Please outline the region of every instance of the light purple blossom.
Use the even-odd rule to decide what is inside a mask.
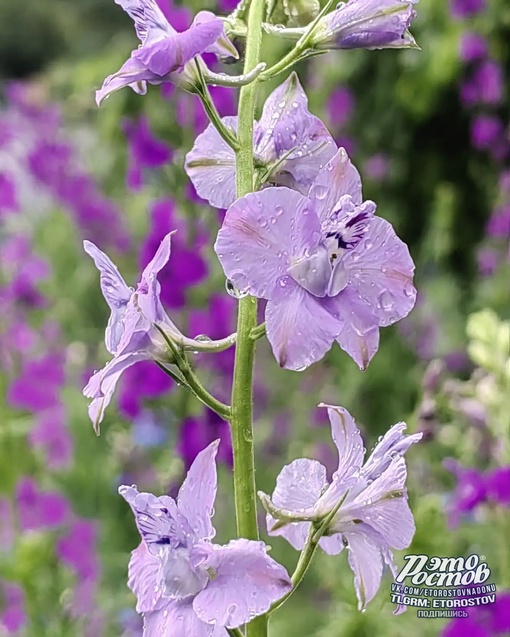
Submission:
[[[69,467],[73,454],[73,439],[66,421],[67,415],[62,405],[58,405],[53,408],[39,414],[36,422],[28,437],[30,443],[32,447],[39,449],[44,453],[45,462],[50,469],[64,469]]]
[[[487,487],[486,482],[482,473],[474,467],[468,468],[460,466],[458,462],[452,459],[445,459],[444,464],[445,468],[454,475],[457,481],[454,493],[452,495],[451,500],[447,508],[449,526],[453,528],[457,526],[464,515],[470,513],[487,500]]]
[[[24,589],[18,585],[10,582],[4,581],[0,583],[0,629],[4,629],[9,634],[17,634],[24,629],[27,622],[26,602]]]
[[[110,308],[111,313],[105,335],[106,348],[114,357],[103,369],[93,375],[84,390],[84,395],[93,399],[88,410],[97,432],[106,407],[109,403],[121,374],[130,366],[143,360],[156,360],[162,362],[170,362],[170,357],[163,337],[154,324],[180,339],[184,338],[167,315],[160,301],[160,285],[156,277],[158,273],[166,264],[170,256],[170,245],[171,237],[169,233],[161,243],[155,255],[143,271],[136,289],[128,287],[117,268],[106,255],[91,242],[84,242],[85,251],[92,257],[101,274],[100,280],[103,294]]]
[[[265,103],[261,118],[254,126],[254,152],[258,175],[262,182],[288,186],[305,193],[320,169],[332,158],[337,149],[333,139],[322,122],[308,111],[308,101],[296,74],[292,73],[287,80],[270,94]],[[192,149],[186,156],[185,168],[199,196],[218,208],[227,208],[236,200],[235,179],[235,153],[220,136],[211,123],[204,132],[198,136]],[[237,128],[237,117],[226,117],[222,119],[228,127]]]
[[[197,14],[191,26],[183,32],[177,32],[170,24],[154,0],[115,0],[130,16],[134,22],[136,33],[141,42],[140,46],[132,52],[130,57],[117,72],[106,78],[102,87],[95,95],[98,105],[112,93],[129,85],[138,94],[145,94],[147,90],[147,83],[158,85],[165,82],[173,82],[186,86],[194,83],[196,71],[192,65],[187,66],[195,57],[208,51],[227,56],[237,56],[237,51],[225,35],[223,21],[208,11],[202,11]]]
[[[23,531],[57,528],[67,521],[70,514],[70,509],[68,501],[60,493],[52,491],[42,491],[38,486],[35,480],[30,477],[22,477],[16,487],[16,506],[19,518],[19,522],[20,526]]]
[[[351,415],[342,407],[320,405],[328,408],[333,440],[338,450],[338,468],[328,482],[325,467],[316,460],[299,459],[284,467],[278,477],[276,487],[271,498],[259,493],[268,512],[267,523],[269,535],[283,536],[298,551],[304,547],[312,522],[322,520],[329,514],[334,515],[325,534],[318,543],[327,554],[335,555],[347,547],[349,564],[354,574],[355,587],[360,609],[373,599],[380,585],[384,563],[396,574],[391,549],[404,549],[410,545],[415,529],[413,517],[408,504],[405,484],[407,472],[404,455],[410,446],[421,439],[422,434],[404,435],[405,423],[397,423],[381,438],[368,459],[364,462],[365,451],[360,433]]]
[[[453,17],[458,18],[464,18],[476,15],[485,9],[485,0],[450,0],[450,9]]]
[[[368,49],[417,47],[416,42],[408,30],[416,14],[413,6],[418,0],[350,0],[346,2],[341,2],[335,11],[324,16],[320,21],[312,38],[313,45],[319,49],[345,49],[368,48]]]
[[[407,247],[396,235],[388,222],[374,215],[376,206],[372,201],[362,201],[360,176],[341,148],[333,159],[320,171],[307,197],[287,188],[270,188],[243,197],[232,205],[219,232],[215,248],[226,275],[238,289],[268,300],[265,313],[267,336],[279,365],[292,370],[302,370],[323,357],[335,341],[364,369],[378,349],[380,327],[388,326],[406,316],[415,304],[416,294],[412,281],[414,266]]]
[[[217,440],[199,454],[191,467],[175,501],[168,496],[156,497],[147,493],[139,493],[135,487],[121,486],[119,492],[131,506],[143,541],[133,553],[130,563],[128,584],[137,597],[137,611],[144,614],[144,636],[149,637],[173,636],[178,637],[227,637],[226,627],[231,628],[240,626],[268,610],[271,604],[286,594],[293,587],[286,570],[269,557],[264,543],[242,539],[233,540],[224,546],[211,543],[215,533],[211,520],[217,487],[217,479],[215,459],[218,446]]]
[[[151,131],[148,119],[145,117],[141,117],[136,121],[126,120],[123,127],[128,141],[129,149],[129,155],[127,177],[127,185],[134,190],[140,190],[144,184],[144,169],[161,167],[170,161],[172,157],[172,150],[165,144],[154,136]]]
[[[488,150],[499,141],[503,139],[504,133],[504,127],[501,121],[497,116],[491,115],[486,115],[482,114],[477,116],[472,120],[471,129],[471,142],[473,147],[479,150]]]
[[[16,189],[16,185],[14,180],[7,172],[0,172],[0,218],[4,213],[15,212],[19,212],[20,207],[19,206]]]
[[[488,53],[488,44],[486,38],[480,34],[475,32],[466,32],[461,36],[459,52],[461,58],[464,62],[469,63],[486,57]]]

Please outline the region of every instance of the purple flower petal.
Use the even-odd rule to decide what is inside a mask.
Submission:
[[[158,580],[158,575],[160,567],[160,560],[150,552],[143,541],[131,554],[128,572],[129,574],[128,585],[137,598],[136,610],[140,613],[147,613],[154,610],[161,596],[161,587],[154,585]]]
[[[216,575],[194,599],[193,606],[196,613],[204,621],[232,628],[248,622],[254,617],[267,611],[272,604],[291,590],[292,585],[286,570],[267,555],[267,547],[261,542],[240,539],[231,541],[227,546],[206,546],[198,557],[202,566],[213,571]]]
[[[108,98],[112,93],[129,86],[138,94],[145,95],[147,91],[147,82],[154,84],[162,83],[163,79],[150,72],[141,61],[134,57],[130,57],[117,72],[109,76],[105,79],[101,88],[96,93],[96,103],[99,107],[104,100]]]
[[[116,266],[112,262],[109,257],[90,241],[84,241],[83,245],[85,251],[93,259],[96,266],[100,273],[100,284],[103,295],[109,306],[111,311],[110,318],[106,329],[105,340],[106,346],[109,352],[114,354],[117,349],[123,330],[122,319],[124,315],[126,307],[132,295],[132,290],[128,287]]]
[[[176,32],[168,22],[157,4],[155,0],[115,0],[134,21],[136,33],[142,43],[158,41],[171,35]]]
[[[213,125],[209,124],[205,131],[198,136],[191,151],[186,155],[185,164],[185,169],[195,188],[200,197],[209,201],[210,205],[220,208],[228,208],[236,198],[236,163],[234,151],[221,137]],[[222,121],[228,127],[237,130],[237,117],[225,117]]]
[[[278,292],[278,296],[268,302],[265,315],[267,336],[278,364],[285,368],[300,371],[322,358],[330,349],[335,339],[343,328],[340,320],[328,311],[323,303],[289,278],[279,280],[283,285]]]
[[[359,610],[363,610],[367,603],[371,601],[377,592],[382,578],[383,566],[380,549],[367,537],[357,533],[348,533],[344,534],[347,544],[349,565],[354,574],[354,580]]]
[[[199,453],[188,471],[186,478],[180,489],[177,501],[179,510],[183,513],[199,539],[212,539],[216,533],[211,521],[217,488],[216,456],[218,451],[219,440],[216,440],[205,449]]]
[[[308,252],[312,253],[318,246],[320,238],[320,229],[317,218],[311,209],[309,200],[298,193],[287,188],[270,188],[260,192],[250,194],[237,201],[229,208],[215,245],[215,249],[226,275],[238,289],[248,292],[256,296],[270,299],[286,293],[282,281],[288,280],[287,271],[292,263],[305,258]],[[238,249],[242,245],[242,252]]]
[[[168,600],[165,604],[161,604],[157,610],[150,612],[144,614],[144,637],[227,637],[227,633],[224,628],[205,623],[197,616],[192,604],[192,599],[181,601],[174,601]]]

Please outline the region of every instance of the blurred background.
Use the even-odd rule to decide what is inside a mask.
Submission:
[[[126,583],[129,554],[139,541],[131,512],[117,493],[119,483],[136,483],[140,490],[174,494],[197,452],[220,436],[220,488],[215,519],[220,542],[234,537],[230,441],[227,425],[179,388],[153,364],[141,363],[125,373],[97,438],[93,432],[81,390],[91,373],[109,360],[103,342],[108,313],[94,265],[82,250],[82,239],[92,240],[111,256],[131,285],[164,235],[177,227],[170,261],[161,274],[162,298],[171,317],[184,333],[220,338],[234,331],[235,307],[212,249],[222,216],[198,198],[182,168],[184,156],[208,121],[197,98],[171,87],[150,87],[145,98],[123,89],[97,110],[93,94],[137,45],[131,19],[111,0],[29,0],[0,2],[0,634],[33,637],[141,636],[141,623]],[[394,618],[388,576],[365,614],[357,612],[352,577],[345,556],[318,557],[303,587],[273,620],[271,634],[321,637],[510,635],[510,265],[510,6],[507,0],[420,0],[412,30],[422,50],[334,52],[297,67],[314,113],[322,117],[362,174],[365,198],[371,198],[409,246],[416,264],[417,307],[405,321],[382,331],[380,349],[365,374],[337,347],[324,360],[303,373],[280,371],[265,344],[259,345],[255,391],[258,488],[270,493],[282,465],[299,456],[315,457],[334,470],[336,458],[326,418],[315,406],[321,401],[347,406],[359,423],[369,449],[394,422],[406,420],[411,431],[423,431],[424,441],[408,452],[409,492],[418,530],[409,552],[444,556],[485,555],[498,589],[496,604],[475,610],[464,620],[417,619],[415,610]],[[195,358],[200,375],[213,391],[227,401],[233,360],[231,351],[212,358]],[[237,4],[231,0],[179,3],[157,0],[174,26],[183,31],[197,10],[207,8],[227,15]],[[217,87],[212,95],[222,116],[235,113],[237,94]],[[283,540],[273,539],[273,555],[292,571],[298,556]],[[268,36],[263,50],[268,62],[280,58],[286,45]]]

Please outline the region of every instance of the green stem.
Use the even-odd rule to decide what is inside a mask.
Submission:
[[[258,325],[254,328],[252,330],[250,334],[250,338],[254,341],[256,341],[262,338],[266,335],[266,326],[265,322],[259,325]]]
[[[256,540],[260,537],[258,531],[253,440],[253,370],[255,350],[255,342],[250,336],[257,323],[257,301],[254,297],[248,296],[239,300],[237,339],[232,396],[232,417],[231,421],[234,459],[234,483],[237,530],[240,537]],[[241,88],[240,93],[238,113],[238,139],[240,147],[236,154],[237,197],[241,197],[253,191],[254,183],[253,140],[253,127],[257,85],[259,80],[255,81]],[[259,64],[261,47],[264,0],[251,0],[248,15],[244,74],[248,73]],[[260,616],[246,626],[246,637],[267,637],[267,616]]]
[[[314,32],[317,25],[322,18],[333,6],[337,0],[329,0],[315,19],[311,22],[306,31],[298,41],[293,49],[277,63],[262,73],[261,74],[259,79],[262,81],[268,80],[274,77],[294,63],[298,61],[303,55],[306,50],[310,48],[310,39]]]
[[[269,615],[273,613],[285,603],[295,591],[302,581],[310,565],[318,545],[318,539],[316,538],[317,526],[311,525],[306,543],[301,553],[295,570],[291,578],[293,586],[291,590],[282,598],[272,605],[269,611]]]

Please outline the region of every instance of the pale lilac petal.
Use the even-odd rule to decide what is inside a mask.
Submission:
[[[141,282],[149,283],[163,268],[167,264],[170,257],[171,247],[171,237],[174,232],[170,232],[162,240],[159,247],[151,261],[148,264],[143,271],[141,278]]]
[[[100,273],[100,284],[103,295],[111,310],[111,315],[106,329],[105,338],[106,347],[111,354],[115,353],[124,329],[122,322],[126,307],[131,297],[132,291],[125,282],[118,269],[113,263],[108,256],[90,241],[84,241],[83,245],[86,252],[93,259],[96,266]]]
[[[359,610],[363,610],[376,594],[380,586],[383,570],[383,563],[380,549],[367,537],[361,534],[355,533],[345,533],[344,537],[347,543],[349,565],[354,574],[354,580]]]
[[[345,195],[351,195],[354,205],[362,205],[361,179],[357,170],[352,164],[344,148],[340,148],[334,156],[319,172],[310,188],[308,196],[312,201],[322,224],[327,223],[341,197]]]
[[[227,208],[236,200],[236,161],[234,151],[222,138],[214,126],[210,123],[205,131],[198,136],[191,151],[186,155],[185,164],[185,169],[199,196],[206,200],[213,206],[219,208]],[[222,121],[226,126],[237,130],[237,117],[225,117]]]
[[[217,474],[215,461],[220,440],[216,440],[204,450],[197,455],[189,470],[185,480],[180,489],[177,502],[179,509],[186,518],[199,539],[212,539],[216,533],[211,520],[217,488]]]
[[[161,589],[159,585],[159,575],[160,562],[158,558],[148,551],[147,546],[142,542],[131,554],[128,571],[128,585],[137,598],[136,610],[140,613],[144,613],[154,610],[161,596]]]
[[[231,57],[235,59],[239,59],[239,54],[236,48],[225,34],[223,25],[222,35],[211,45],[204,51],[213,53],[218,56],[225,57]],[[213,13],[209,11],[201,11],[196,14],[191,27],[198,25],[218,20],[218,17]]]
[[[304,194],[316,176],[318,171],[332,158],[337,149],[334,140],[320,119],[311,114],[308,109],[308,99],[299,81],[297,74],[293,72],[286,81],[275,89],[266,100],[260,123],[265,132],[263,136],[257,144],[256,152],[269,162],[285,157],[287,158],[274,177],[275,181],[297,189]]]
[[[358,428],[351,414],[344,408],[339,406],[325,405],[320,406],[327,407],[332,433],[332,437],[338,451],[339,459],[338,469],[333,476],[333,479],[342,481],[350,477],[353,468],[360,470],[363,463],[365,452],[362,439]]]
[[[393,555],[390,549],[383,549],[382,552],[383,559],[385,563],[389,568],[392,574],[393,579],[396,580],[399,572],[394,561]],[[407,608],[404,604],[398,604],[396,608],[393,612],[393,615],[398,615],[406,612]]]
[[[286,283],[280,290],[278,296],[268,302],[265,314],[267,336],[278,363],[282,367],[299,371],[319,360],[328,352],[342,328],[341,321],[328,312],[321,300],[314,297],[288,277],[279,281]]]
[[[304,458],[295,460],[289,464],[284,466],[277,478],[275,489],[271,498],[274,505],[279,508],[294,512],[303,512],[314,508],[328,482],[326,475],[326,469],[319,461]]]
[[[231,541],[227,546],[211,545],[208,549],[204,549],[200,557],[200,563],[203,568],[211,569],[217,574],[196,597],[193,602],[194,610],[202,620],[231,628],[237,627],[266,612],[272,604],[291,590],[292,585],[286,569],[269,557],[264,543],[240,539]]]
[[[413,285],[414,264],[407,247],[396,235],[390,223],[375,216],[370,223],[368,231],[363,241],[355,248],[346,252],[342,260],[343,267],[349,272],[349,284],[363,302],[367,304],[378,318],[379,326],[387,326],[399,320],[408,314],[414,306],[416,299],[416,291]]]
[[[404,435],[404,432],[407,427],[405,423],[401,422],[394,425],[377,444],[369,457],[362,470],[361,475],[367,480],[373,480],[380,476],[389,466],[396,457],[404,455],[411,445],[420,441],[423,434],[419,433],[411,435]]]
[[[138,60],[134,57],[130,57],[117,72],[109,76],[105,79],[101,88],[96,93],[96,102],[98,106],[113,93],[128,86],[132,88],[135,92],[141,95],[145,95],[147,91],[147,82],[157,84],[162,80],[152,73]]]
[[[175,548],[185,545],[192,534],[192,531],[187,521],[178,509],[173,499],[167,496],[157,497],[149,493],[139,493],[136,487],[123,485],[119,489],[119,494],[123,497],[133,510],[138,530],[148,549],[153,554],[158,555],[161,547],[169,546]]]
[[[158,610],[144,614],[144,637],[227,637],[227,632],[222,628],[207,624],[200,620],[193,608],[191,599],[183,601],[176,601],[168,600],[166,604],[160,604]]]
[[[159,8],[155,0],[114,0],[117,4],[121,6],[128,15],[133,19],[137,35],[143,43],[153,42],[167,37],[175,32]]]
[[[269,536],[277,536],[285,538],[293,548],[300,551],[305,546],[311,524],[310,522],[292,522],[285,525],[285,526],[274,529],[276,521],[270,514],[266,514],[266,524]]]
[[[323,536],[319,541],[319,546],[329,555],[336,555],[340,553],[345,547],[342,535],[337,533],[330,536]]]
[[[93,399],[89,406],[88,412],[97,434],[99,431],[99,425],[103,418],[105,409],[110,402],[116,387],[117,382],[124,371],[132,365],[140,361],[149,360],[153,357],[147,352],[132,352],[113,359],[101,370],[92,376],[83,391],[85,396]]]
[[[229,208],[215,245],[215,250],[226,275],[238,289],[251,293],[255,296],[270,299],[285,293],[283,281],[288,278],[287,271],[291,263],[303,258],[310,252],[314,252],[320,242],[320,230],[318,220],[307,198],[295,191],[283,188],[269,188],[259,192],[250,194],[238,200]]]

